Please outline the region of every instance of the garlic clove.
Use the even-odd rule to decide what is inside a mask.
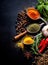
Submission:
[[[42,31],[43,35],[47,37],[48,35],[48,25],[47,25],[43,27]]]

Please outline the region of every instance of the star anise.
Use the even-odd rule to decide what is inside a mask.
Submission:
[[[32,56],[31,52],[26,51],[24,54],[24,56],[28,59],[32,57]]]

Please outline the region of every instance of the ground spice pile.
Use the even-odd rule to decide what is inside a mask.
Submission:
[[[34,65],[48,65],[48,50],[45,50],[47,51],[40,56],[39,54],[39,56],[35,56],[35,61],[31,64]]]

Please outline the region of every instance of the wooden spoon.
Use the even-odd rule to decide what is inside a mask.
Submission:
[[[28,25],[26,28],[26,32],[25,30],[24,32],[19,34],[20,35],[14,36],[14,38],[15,40],[19,39],[21,37],[27,33],[27,32],[30,33],[31,33],[28,29]],[[40,23],[42,24],[38,24],[40,27],[41,29],[41,27],[44,23]],[[39,28],[38,32],[40,30]],[[36,24],[37,24],[37,23],[36,22]]]
[[[33,7],[30,7],[26,9],[26,12],[27,16],[30,16],[28,17],[34,20],[42,19],[40,20],[44,21],[45,24],[47,24],[47,21],[41,17],[41,16],[38,10]]]

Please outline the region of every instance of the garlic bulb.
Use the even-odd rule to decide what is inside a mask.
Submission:
[[[45,37],[47,37],[48,35],[48,25],[47,25],[43,27],[42,32]]]

